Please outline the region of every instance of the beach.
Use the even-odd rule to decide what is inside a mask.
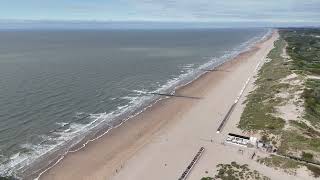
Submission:
[[[279,171],[275,171],[248,158],[252,151],[245,149],[241,154],[238,147],[228,146],[222,144],[228,133],[242,133],[236,126],[244,106],[242,103],[249,92],[254,88],[253,83],[258,68],[263,64],[269,51],[273,48],[273,44],[279,35],[275,30],[271,37],[254,45],[251,49],[218,67],[216,71],[210,71],[191,83],[177,90],[175,94],[180,96],[161,100],[138,115],[127,121],[119,127],[115,128],[100,138],[87,144],[85,148],[73,153],[68,153],[61,161],[41,175],[39,179],[112,179],[116,180],[133,179],[178,179],[201,147],[205,148],[203,154],[188,176],[189,179],[200,179],[205,176],[214,175],[216,164],[234,161],[244,164],[249,164],[250,168],[257,170],[273,179],[303,179],[302,177],[289,175]],[[220,133],[216,132],[223,118],[238,97],[239,101],[230,117],[226,122]]]
[[[4,79],[0,83],[0,100],[0,120],[1,124],[0,137],[0,176],[15,176],[23,179],[31,174],[38,174],[37,170],[44,168],[63,155],[68,151],[72,151],[121,124],[165,97],[155,93],[171,93],[196,79],[205,72],[220,65],[246,50],[255,42],[270,33],[270,29],[265,28],[219,29],[191,29],[148,30],[144,29],[123,31],[115,30],[79,30],[65,31],[55,30],[27,31],[0,31],[0,38],[5,42],[10,42],[10,46],[6,43],[0,44],[0,76]]]

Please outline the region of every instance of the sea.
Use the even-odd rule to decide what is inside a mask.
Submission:
[[[119,30],[97,29],[72,30],[56,29],[0,30],[0,176],[14,176],[18,178],[22,178],[33,173],[40,173],[36,167],[41,162],[41,167],[52,166],[76,145],[78,149],[72,149],[73,152],[83,147],[87,142],[96,138],[140,113],[163,97],[151,93],[174,93],[177,88],[187,84],[199,77],[209,69],[213,69],[240,53],[249,49],[252,44],[266,37],[272,30],[264,28],[219,29],[123,29]]]

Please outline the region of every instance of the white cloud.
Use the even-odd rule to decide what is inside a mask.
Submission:
[[[320,1],[318,0],[303,1],[299,0],[271,0],[267,1],[257,0],[230,0],[226,1],[210,0],[129,0],[135,7],[137,12],[137,16],[141,16],[140,18],[175,21],[229,21],[269,21],[270,19],[280,21],[320,21]]]

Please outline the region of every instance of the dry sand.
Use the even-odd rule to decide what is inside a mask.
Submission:
[[[228,133],[242,133],[236,126],[244,106],[242,104],[244,97],[253,86],[253,77],[256,72],[257,65],[264,61],[268,52],[273,48],[273,43],[278,37],[278,33],[274,32],[271,38],[256,45],[251,51],[243,53],[231,61],[226,63],[219,68],[226,71],[216,71],[207,73],[192,83],[178,90],[176,94],[194,97],[199,97],[199,99],[187,98],[171,98],[158,102],[153,106],[96,141],[90,143],[80,151],[68,154],[60,163],[42,175],[40,179],[53,179],[62,180],[83,179],[144,180],[148,179],[159,180],[178,179],[201,146],[205,147],[205,152],[193,169],[188,179],[200,179],[204,176],[213,175],[215,171],[215,166],[220,163],[229,163],[234,160],[241,164],[248,163],[250,168],[257,170],[273,179],[305,179],[298,176],[291,176],[259,164],[249,158],[253,151],[243,148],[244,152],[239,153],[239,147],[221,144]],[[252,78],[234,111],[220,134],[215,133],[219,124],[235,100],[248,78]]]

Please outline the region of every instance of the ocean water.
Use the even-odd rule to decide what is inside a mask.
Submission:
[[[270,31],[266,29],[191,29],[189,30],[25,30],[6,30],[0,31],[0,175],[9,175],[24,176],[30,169],[42,160],[49,157],[54,158],[66,152],[72,146],[85,138],[89,139],[98,131],[102,129],[106,130],[118,125],[129,117],[138,113],[161,97],[149,94],[153,92],[166,93],[173,93],[176,87],[186,84],[204,73],[203,69],[209,69],[215,67],[248,48],[254,42],[262,38]]]

